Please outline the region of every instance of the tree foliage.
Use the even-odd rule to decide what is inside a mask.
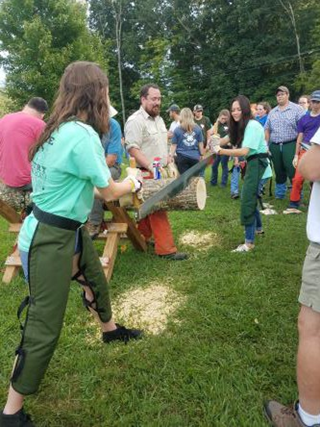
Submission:
[[[30,96],[40,96],[44,98],[51,104],[58,86],[60,78],[66,66],[71,62],[77,60],[94,60],[106,68],[106,63],[103,52],[103,44],[99,38],[89,32],[86,22],[86,8],[74,0],[3,0],[0,11],[0,45],[2,53],[1,62],[7,73],[7,82],[6,89],[9,96],[16,100],[22,106]]]
[[[147,81],[155,81],[161,86],[166,104],[175,102],[182,106],[192,107],[195,103],[203,103],[209,116],[217,114],[218,110],[229,106],[231,99],[239,93],[245,94],[255,102],[263,100],[274,102],[274,89],[281,84],[285,84],[291,88],[293,97],[306,90],[312,90],[316,86],[319,75],[317,58],[320,48],[317,25],[320,19],[320,3],[316,0],[271,0],[265,3],[258,0],[153,0],[137,1],[121,0],[125,9],[123,21],[122,47],[124,84],[128,108],[135,108],[137,104],[137,95],[139,87]],[[90,25],[99,32],[104,39],[113,43],[115,23],[111,8],[112,0],[90,0],[91,8]],[[119,98],[116,85],[112,93],[116,103]],[[115,82],[117,71],[112,66],[110,73]],[[305,71],[302,76],[300,72],[301,63]],[[114,43],[112,49],[116,49]]]
[[[233,97],[240,93],[247,95],[253,103],[263,100],[274,103],[274,91],[277,86],[284,84],[290,87],[293,98],[297,98],[300,93],[317,89],[320,71],[320,1],[314,0],[235,0],[87,0],[89,7],[89,29],[86,23],[86,10],[75,0],[3,0],[0,9],[0,49],[9,54],[1,56],[8,75],[8,92],[10,96],[23,102],[33,93],[51,100],[64,67],[71,61],[79,59],[96,60],[109,70],[111,103],[121,112],[123,105],[128,113],[139,106],[138,94],[141,85],[147,82],[158,83],[162,90],[164,108],[174,102],[182,106],[192,106],[198,102],[204,105],[206,114],[213,118],[221,108],[228,107]],[[122,89],[124,102],[120,102]],[[121,35],[119,31],[119,19],[121,24]]]

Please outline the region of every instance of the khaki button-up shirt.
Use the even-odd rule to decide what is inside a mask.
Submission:
[[[167,138],[167,130],[163,119],[159,116],[155,117],[151,117],[141,106],[140,109],[130,116],[126,122],[124,131],[125,133],[125,142],[127,150],[134,148],[140,149],[147,159],[150,164],[153,161],[155,157],[160,157],[162,166],[167,164],[168,147]]]

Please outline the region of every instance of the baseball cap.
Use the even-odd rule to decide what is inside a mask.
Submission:
[[[317,91],[312,92],[310,99],[312,101],[320,101],[320,90],[315,90]]]
[[[203,111],[203,106],[199,104],[197,104],[195,105],[193,110],[196,111]]]
[[[180,108],[177,104],[173,104],[167,109],[167,113],[169,113],[171,111],[180,112]]]
[[[290,93],[288,88],[285,86],[279,86],[276,91],[276,95],[279,91],[287,93],[288,94]]]

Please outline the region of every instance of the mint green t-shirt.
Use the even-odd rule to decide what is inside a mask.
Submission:
[[[247,158],[255,154],[266,153],[267,151],[267,144],[265,140],[264,128],[262,127],[260,123],[254,120],[250,120],[247,125],[245,129],[244,136],[242,143],[242,147],[246,147],[249,148],[249,152]],[[272,172],[269,160],[268,161],[268,165],[261,179],[266,179],[272,177]]]
[[[32,162],[32,182],[33,190],[32,197],[33,201],[41,210],[84,223],[92,208],[94,197],[93,193],[94,186],[103,188],[108,186],[111,175],[105,160],[104,151],[99,136],[90,126],[78,121],[71,121],[63,124],[53,133],[48,141],[39,149]],[[36,227],[38,222],[32,213],[25,219],[19,235],[18,244],[20,250],[28,251]]]

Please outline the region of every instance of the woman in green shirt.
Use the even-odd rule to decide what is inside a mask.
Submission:
[[[220,146],[214,147],[214,151],[220,155],[229,155],[237,157],[244,156],[247,161],[247,168],[242,191],[241,204],[241,222],[245,229],[245,242],[237,247],[233,252],[248,252],[254,248],[254,238],[256,233],[261,235],[262,231],[262,225],[260,213],[257,206],[259,183],[262,178],[269,178],[272,174],[268,159],[267,146],[265,141],[263,128],[252,116],[249,99],[242,95],[238,95],[233,101],[231,105],[231,114],[229,136],[221,140],[221,145],[230,141],[234,148],[232,149],[226,149]]]
[[[127,341],[141,336],[141,331],[120,326],[113,321],[108,287],[100,261],[84,224],[92,207],[95,187],[103,199],[112,200],[130,192],[140,191],[141,182],[131,175],[121,183],[114,183],[105,161],[104,151],[99,136],[108,131],[109,115],[108,78],[96,64],[88,62],[74,62],[67,67],[62,78],[52,114],[42,135],[31,151],[33,198],[34,205],[33,212],[24,220],[18,243],[23,267],[29,286],[30,296],[24,301],[27,311],[21,342],[16,352],[17,357],[14,365],[8,399],[4,409],[0,414],[0,427],[30,427],[34,425],[23,409],[24,396],[36,392],[48,366],[58,341],[63,322],[68,296],[70,281],[75,279],[83,288],[83,303],[101,325],[103,343],[118,340]]]

